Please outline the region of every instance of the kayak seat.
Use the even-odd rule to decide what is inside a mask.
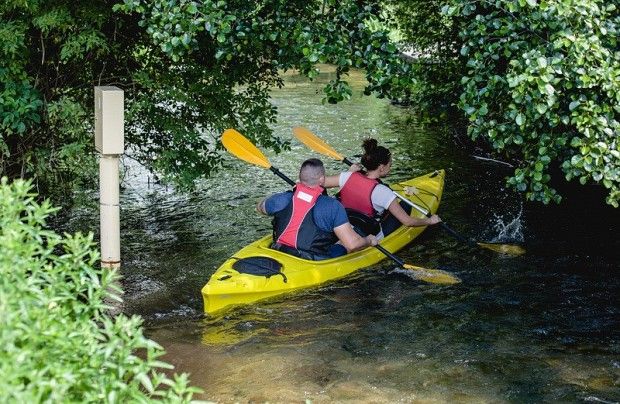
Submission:
[[[300,250],[277,242],[273,242],[269,247],[273,249],[296,257],[308,260],[315,261],[325,260],[333,257],[315,254],[305,251]]]
[[[282,264],[274,259],[267,257],[248,257],[239,259],[235,257],[231,258],[238,260],[232,264],[232,268],[238,272],[252,275],[261,276],[268,278],[275,275],[282,275],[284,283],[287,283],[287,278],[285,274],[281,272]]]
[[[346,208],[346,212],[350,223],[353,227],[356,232],[362,236],[366,236],[370,234],[377,235],[381,231],[381,227],[380,223],[376,220],[367,216],[362,213],[352,209]]]

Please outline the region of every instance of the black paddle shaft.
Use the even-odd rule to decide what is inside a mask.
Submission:
[[[350,166],[354,164],[346,157],[344,157],[343,161],[342,159],[343,163],[344,163]]]
[[[458,240],[462,242],[471,246],[476,247],[477,245],[476,243],[471,240],[464,237],[455,231],[443,222],[439,222],[439,223],[444,230],[445,230]]]
[[[404,262],[399,258],[393,254],[391,253],[383,247],[378,244],[374,246],[376,248],[389,258],[391,259],[396,263],[402,268],[404,268]]]
[[[269,169],[275,174],[281,178],[289,184],[289,185],[294,186],[296,185],[296,183],[280,171],[276,168],[272,166]]]

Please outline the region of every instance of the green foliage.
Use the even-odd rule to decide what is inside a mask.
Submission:
[[[446,0],[388,0],[394,19],[393,29],[399,32],[403,38],[403,43],[402,47],[410,51],[413,55],[410,61],[413,70],[412,74],[415,79],[408,90],[407,100],[418,113],[431,120],[447,114],[454,118],[458,113],[454,100],[455,95],[461,93],[461,86],[458,79],[465,73],[465,62],[463,57],[459,54],[461,42],[459,38],[460,22],[459,17],[442,15],[441,9],[446,4]]]
[[[101,24],[98,17],[85,11],[80,5],[59,1],[11,1],[0,4],[0,58],[2,62],[0,69],[0,174],[16,177],[37,177],[37,188],[48,193],[68,191],[74,184],[95,179],[96,167],[91,149],[88,145],[92,137],[89,119],[91,112],[85,105],[91,95],[87,90],[87,83],[92,81],[93,60],[106,52],[107,48],[98,34]],[[91,13],[99,7],[91,6]]]
[[[280,70],[297,69],[309,78],[317,77],[319,63],[336,64],[337,78],[325,87],[325,102],[332,103],[350,98],[353,93],[345,78],[351,67],[365,68],[369,82],[365,92],[394,98],[410,83],[409,66],[398,57],[398,51],[383,28],[381,10],[375,1],[248,1],[129,0],[116,4],[110,1],[33,0],[4,2],[0,6],[0,57],[3,61],[0,71],[0,172],[13,177],[36,176],[44,191],[59,183],[69,186],[89,177],[96,179],[92,137],[93,85],[116,85],[125,90],[126,116],[126,145],[132,157],[154,171],[164,180],[189,188],[198,177],[209,175],[221,165],[219,135],[225,128],[236,127],[261,145],[280,151],[289,144],[272,136],[271,126],[278,111],[270,104],[269,89],[283,85],[278,75]]]
[[[467,118],[468,132],[473,140],[486,142],[500,155],[518,166],[508,183],[526,194],[528,199],[545,202],[560,201],[561,197],[551,186],[551,173],[559,166],[567,180],[578,179],[581,184],[597,183],[609,190],[607,202],[616,207],[620,201],[620,155],[618,149],[620,102],[620,48],[618,44],[618,31],[620,27],[619,2],[595,0],[503,0],[462,2],[458,0],[392,0],[398,26],[419,57],[414,62],[415,84],[411,89],[413,105],[436,114],[450,109],[450,105],[458,105]]]
[[[350,98],[352,88],[340,78],[347,73],[351,67],[366,69],[368,83],[367,92],[375,91],[384,96],[389,94],[395,83],[391,81],[398,72],[405,82],[409,67],[400,60],[396,46],[390,42],[387,31],[380,28],[381,12],[377,2],[341,1],[268,1],[262,2],[208,1],[204,2],[160,0],[152,1],[126,0],[115,9],[127,12],[138,12],[142,18],[140,23],[154,42],[175,62],[181,62],[199,53],[226,72],[232,69],[243,69],[244,73],[254,72],[237,84],[246,85],[257,79],[261,79],[268,83],[278,83],[277,69],[297,68],[311,79],[318,74],[316,63],[328,63],[336,66],[337,78],[326,86],[326,101],[331,103]]]
[[[7,402],[141,402],[158,399],[170,402],[188,402],[197,390],[188,386],[187,375],[175,375],[172,380],[156,369],[171,369],[171,365],[157,361],[164,351],[156,343],[144,337],[139,316],[128,318],[122,315],[112,318],[107,315],[104,299],[112,296],[110,291],[117,276],[114,272],[97,268],[98,256],[92,246],[92,235],[67,235],[63,237],[45,228],[45,220],[55,209],[46,201],[41,204],[36,203],[29,183],[19,180],[10,185],[4,176],[0,183],[0,304],[0,342],[3,352],[0,368],[0,396]]]
[[[617,1],[559,1],[514,0],[506,1],[457,3],[444,9],[447,15],[457,15],[468,20],[462,29],[463,46],[460,52],[467,57],[467,73],[462,79],[463,91],[459,104],[469,118],[469,132],[472,138],[485,137],[496,150],[522,162],[508,183],[527,194],[528,199],[545,202],[560,201],[560,195],[549,185],[552,163],[561,166],[567,180],[577,178],[582,185],[591,182],[600,183],[610,191],[606,202],[617,207],[620,200],[620,154],[618,150],[620,107],[620,53],[618,45],[620,18]]]

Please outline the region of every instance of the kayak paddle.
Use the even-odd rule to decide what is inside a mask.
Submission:
[[[271,165],[269,161],[259,149],[245,137],[237,131],[233,129],[226,129],[222,135],[222,142],[227,151],[242,160],[247,162],[270,170],[292,186],[296,185],[296,183]],[[404,269],[413,270],[417,279],[431,283],[442,284],[450,284],[459,283],[460,279],[443,270],[422,268],[422,267],[407,264],[380,245],[376,245],[375,247],[399,266]]]
[[[251,142],[237,131],[234,129],[228,129],[223,132],[221,139],[223,145],[229,152],[240,159],[252,164],[268,169],[292,186],[297,184],[276,168],[272,166],[268,160],[260,150]]]
[[[311,149],[317,152],[328,156],[336,160],[341,161],[349,166],[353,164],[350,160],[336,152],[332,147],[316,135],[307,129],[302,127],[294,127],[292,130],[295,137],[302,143]],[[475,241],[464,237],[451,228],[442,221],[438,223],[441,227],[458,240],[473,247],[477,246],[501,253],[512,255],[521,255],[525,253],[525,249],[518,245],[514,244],[488,243]],[[431,217],[432,213],[415,204],[392,189],[393,193],[401,200],[427,217]]]

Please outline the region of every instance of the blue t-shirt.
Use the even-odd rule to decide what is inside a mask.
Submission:
[[[349,221],[345,210],[342,204],[332,197],[321,195],[317,200],[313,212],[313,218],[316,225],[320,230],[327,232],[333,232],[333,229]],[[275,194],[266,199],[265,204],[265,210],[268,215],[272,215],[286,208],[292,201],[292,192],[284,192]]]

